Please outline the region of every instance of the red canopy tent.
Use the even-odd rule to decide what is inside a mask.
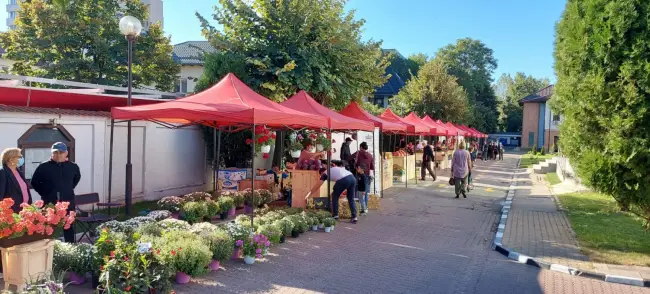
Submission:
[[[478,138],[478,134],[477,134],[469,129],[469,128],[463,125],[459,124],[455,126],[460,129],[465,131],[468,135],[466,136],[471,137],[473,137]]]
[[[382,113],[379,117],[383,119],[391,122],[400,124],[406,126],[406,132],[409,134],[423,133],[428,131],[428,129],[421,126],[417,127],[411,123],[407,122],[402,118],[397,115],[389,108]]]
[[[474,128],[469,128],[472,130],[481,135],[479,136],[482,138],[486,138],[487,136],[487,135],[479,131]]]
[[[450,135],[457,136],[467,136],[468,134],[466,131],[461,129],[457,127],[453,124],[450,122],[448,122],[444,124],[450,128],[450,129],[454,130],[454,133]]]
[[[425,115],[421,120],[426,124],[436,128],[437,132],[433,135],[442,136],[446,136],[451,135],[452,131],[449,130],[445,125],[437,123],[437,122],[432,119],[427,115]]]
[[[111,114],[114,119],[133,120],[147,120],[165,122],[179,122],[199,123],[212,126],[247,125],[254,124],[272,127],[294,126],[316,128],[325,128],[328,124],[327,118],[321,116],[297,111],[274,102],[260,95],[251,89],[230,72],[222,80],[212,87],[202,92],[177,100],[157,104],[126,107],[116,107],[112,109]]]
[[[425,123],[413,112],[412,112],[403,118],[404,122],[405,121],[412,124],[417,127],[422,127],[420,128],[427,130],[424,132],[421,133],[423,134],[430,135],[434,135],[438,132],[437,131],[436,127],[429,126],[429,125]]]
[[[402,132],[406,131],[406,125],[391,122],[380,118],[373,115],[369,113],[365,110],[357,103],[353,101],[347,106],[338,113],[350,117],[358,119],[367,121],[371,121],[376,127],[380,127],[383,132]]]
[[[354,130],[373,131],[375,127],[373,123],[349,117],[338,113],[320,104],[316,101],[303,90],[302,90],[287,100],[279,104],[283,106],[306,113],[325,117],[327,120],[327,128],[331,130]]]

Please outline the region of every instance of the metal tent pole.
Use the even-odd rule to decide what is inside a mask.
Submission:
[[[406,178],[405,183],[405,188],[408,188],[408,152],[406,152],[405,159],[405,167],[404,169]],[[405,141],[407,147],[408,145],[408,136],[409,135],[405,134]]]
[[[114,139],[114,128],[115,120],[111,119],[110,139],[109,156],[109,169],[108,174],[109,172],[108,185],[108,203],[112,203],[112,179],[113,161]],[[111,208],[109,205],[108,210],[108,214],[110,217],[111,213]]]
[[[253,123],[252,132],[252,143],[251,168],[251,172],[252,176],[251,181],[251,196],[252,194],[251,201],[252,210],[251,213],[251,228],[255,227],[254,226],[253,223],[255,208],[255,174],[256,176],[255,164],[254,159],[255,161],[255,145],[256,147],[255,132],[256,125],[257,124]],[[253,233],[251,230],[251,234]]]
[[[380,190],[379,194],[382,199],[383,197],[383,189],[384,191],[383,182],[383,163],[384,157],[382,153],[383,152],[383,141],[384,137],[382,132],[382,128],[379,128],[379,141],[380,147],[379,145],[379,150],[380,160],[379,158],[380,164],[380,172],[379,172],[381,179],[381,186],[382,190]],[[377,177],[377,173],[375,173],[375,177]]]
[[[215,155],[216,160],[215,163],[215,178],[214,183],[215,191],[217,191],[218,187],[218,175],[220,168],[220,151],[221,133],[221,129],[219,129],[218,132],[215,132],[217,138],[216,142]]]
[[[331,148],[332,150],[331,141],[331,130],[330,132],[329,130],[327,135],[330,142],[330,150],[328,150],[327,155],[327,175],[328,173],[327,180],[327,192],[330,210],[330,213],[334,214],[333,213],[333,209],[331,191],[331,172],[330,174],[331,168]],[[344,136],[345,138],[345,133]]]

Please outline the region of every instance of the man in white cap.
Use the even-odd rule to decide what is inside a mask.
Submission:
[[[79,182],[81,177],[79,167],[74,163],[68,160],[68,149],[66,145],[61,142],[54,143],[51,148],[52,154],[51,159],[40,164],[34,172],[31,180],[31,184],[34,189],[41,197],[45,204],[54,204],[60,201],[69,202],[68,211],[75,211],[75,195],[74,190]],[[69,230],[64,230],[64,238],[67,243],[75,243],[75,235],[74,228],[72,225]]]

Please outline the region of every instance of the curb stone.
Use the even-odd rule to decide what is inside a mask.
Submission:
[[[613,283],[644,287],[650,287],[650,279],[644,279],[599,273],[591,271],[582,270],[563,265],[550,263],[516,252],[505,247],[502,243],[503,236],[505,229],[508,216],[510,210],[514,199],[514,191],[517,185],[515,172],[513,172],[512,178],[512,182],[506,194],[506,200],[501,203],[501,216],[492,246],[493,250],[497,251],[504,256],[519,263],[528,265],[543,269],[554,271],[574,276],[578,276]],[[516,166],[518,171],[521,160],[520,158]],[[553,192],[553,197],[556,197]]]

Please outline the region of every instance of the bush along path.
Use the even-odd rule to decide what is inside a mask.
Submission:
[[[517,169],[512,176],[512,181],[501,207],[501,216],[493,243],[492,248],[496,251],[514,261],[539,268],[558,272],[570,275],[594,279],[607,282],[644,287],[650,287],[650,279],[643,279],[639,273],[633,274],[639,277],[628,275],[616,275],[584,269],[592,266],[587,260],[577,249],[577,242],[573,237],[569,237],[572,241],[571,246],[542,249],[537,248],[547,246],[550,240],[541,236],[550,232],[565,236],[573,236],[574,234],[567,222],[562,225],[562,221],[552,220],[545,218],[536,218],[534,213],[526,214],[519,211],[528,208],[532,210],[548,211],[552,210],[548,203],[541,202],[533,197],[525,198],[514,204],[516,196],[520,196],[518,191],[531,191],[535,185],[545,185],[541,183],[531,182],[531,189],[516,190],[519,182],[525,183],[529,180],[533,181],[529,174],[517,175]],[[540,254],[552,260],[558,260],[562,263],[549,262],[547,258],[539,258]],[[561,214],[553,202],[553,209],[555,213]],[[578,266],[566,265],[572,262]],[[546,195],[552,199],[554,195]],[[515,245],[518,249],[510,249]],[[521,252],[530,252],[528,255]],[[534,236],[540,237],[538,241]]]

